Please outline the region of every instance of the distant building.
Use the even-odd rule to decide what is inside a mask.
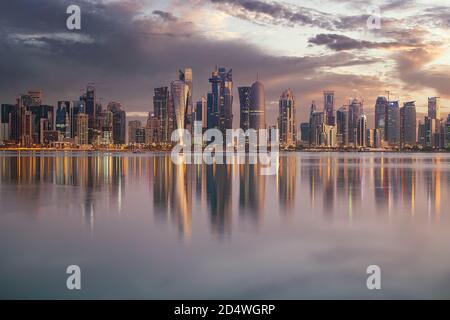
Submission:
[[[295,98],[290,88],[283,92],[280,98],[279,103],[279,111],[278,126],[279,132],[280,144],[286,146],[296,146],[296,126],[295,115],[296,111]]]
[[[128,138],[128,142],[129,144],[133,144],[142,143],[141,141],[140,143],[140,138],[141,134],[140,130],[142,127],[141,121],[137,120],[132,120],[134,121],[129,121],[128,126],[128,133],[129,131]]]
[[[55,121],[55,127],[56,131],[60,132],[65,138],[70,138],[71,136],[71,120],[70,118],[71,114],[71,110],[73,107],[73,103],[70,101],[58,101],[57,106]]]
[[[300,130],[301,136],[300,138],[302,143],[305,144],[309,144],[310,142],[310,131],[311,131],[310,127],[310,123],[309,122],[307,123],[301,123],[300,126]]]
[[[88,138],[89,130],[88,126],[89,122],[89,115],[82,113],[78,113],[76,117],[77,117],[77,131],[76,129],[77,134],[77,138],[76,140],[77,144],[81,146],[86,145],[89,143]]]
[[[417,141],[417,128],[416,109],[415,102],[405,102],[403,106],[400,110],[400,140],[402,145],[407,145],[412,146],[416,145]]]
[[[195,120],[202,123],[201,124],[202,130],[206,130],[207,126],[207,104],[206,99],[205,97],[201,97],[201,99],[197,102],[196,106],[195,115]]]
[[[209,81],[211,84],[211,91],[207,96],[207,125],[208,129],[212,128],[216,128],[225,133],[226,129],[232,129],[232,124],[233,116],[232,112],[233,96],[233,89],[232,70],[226,71],[224,67],[218,68],[216,66]]]
[[[1,105],[0,116],[0,144],[7,142],[5,141],[10,141],[10,118],[15,108],[15,106],[11,104],[3,104]]]
[[[145,130],[145,144],[158,144],[162,141],[160,141],[161,135],[160,131],[161,127],[159,118],[154,115],[156,114],[149,114],[149,116],[147,120],[147,124]]]
[[[375,129],[378,129],[380,132],[379,138],[381,139],[381,144],[382,144],[384,140],[385,136],[385,130],[386,112],[388,104],[388,99],[387,101],[386,97],[381,96],[377,98],[375,106]],[[381,145],[380,146],[377,147],[381,147]]]
[[[398,146],[400,143],[400,112],[399,105],[398,101],[389,101],[387,107],[386,111],[385,124],[385,141],[391,146]]]
[[[450,116],[449,114],[446,122],[445,125],[445,144],[446,148],[450,148]]]
[[[361,100],[354,98],[350,103],[348,109],[348,143],[351,145],[356,145],[357,143],[357,138],[356,133],[358,121],[360,117],[363,112],[363,103]]]
[[[367,118],[363,113],[359,118],[357,123],[356,136],[356,146],[361,147],[366,147],[367,145]]]
[[[238,89],[240,105],[240,128],[245,131],[249,130],[249,125],[250,103],[250,97],[251,87],[239,87]]]
[[[366,137],[367,137],[366,144],[367,147],[374,148],[376,146],[375,137],[375,133],[376,129],[367,129],[366,132],[367,132]]]
[[[171,97],[174,109],[175,117],[175,123],[176,127],[173,129],[186,129],[186,121],[187,107],[189,88],[184,81],[176,80],[171,82]]]
[[[336,122],[337,140],[337,144],[340,146],[348,146],[349,142],[348,141],[348,108],[347,106],[343,106],[337,110],[336,115]]]
[[[122,107],[120,103],[116,102],[110,102],[106,108],[112,113],[112,133],[113,143],[116,145],[124,145],[126,142],[126,114]]]
[[[161,127],[160,130],[161,137],[160,138],[161,141],[167,143],[171,141],[171,135],[173,130],[174,124],[174,113],[173,106],[171,102],[169,88],[167,87],[160,87],[154,89],[153,103],[154,112],[155,116],[159,119]]]
[[[318,112],[316,111],[311,114],[310,119],[310,129],[311,127],[310,133],[311,145],[314,146],[319,146],[323,144],[324,144],[324,138],[321,136],[324,130],[323,126],[325,125],[325,116],[324,112]]]
[[[334,104],[334,91],[325,91],[323,92],[324,96],[324,111],[326,118],[326,124],[331,126],[335,126]]]
[[[433,119],[437,119],[437,120],[441,119],[441,114],[439,97],[429,97],[428,100],[428,118]]]
[[[249,120],[249,129],[253,129],[258,130],[266,128],[265,115],[265,91],[264,87],[262,83],[257,81],[252,84],[250,92]]]

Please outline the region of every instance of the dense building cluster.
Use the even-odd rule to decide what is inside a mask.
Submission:
[[[28,148],[32,147],[121,148],[127,144],[135,147],[154,146],[171,148],[173,141],[173,131],[180,128],[193,133],[195,122],[200,123],[203,132],[209,129],[218,129],[225,135],[227,129],[233,129],[233,71],[222,67],[215,67],[209,79],[210,91],[195,103],[193,99],[193,70],[189,68],[178,72],[178,77],[167,86],[154,88],[153,99],[153,111],[149,113],[145,123],[139,120],[129,121],[126,128],[126,114],[119,102],[109,102],[105,110],[99,101],[94,84],[88,85],[84,94],[77,101],[57,101],[57,107],[42,104],[42,91],[33,91],[20,95],[15,104],[2,104],[0,122],[0,145]],[[438,97],[428,98],[428,113],[423,120],[418,121],[415,102],[405,102],[401,108],[399,102],[382,96],[377,98],[374,110],[374,127],[369,129],[363,101],[355,98],[335,111],[335,91],[323,91],[323,108],[321,112],[313,100],[310,108],[309,122],[300,123],[298,135],[296,121],[296,99],[291,89],[284,90],[279,97],[279,111],[276,125],[268,128],[266,122],[266,105],[264,85],[258,80],[251,85],[238,87],[240,117],[239,128],[243,130],[278,129],[280,146],[285,149],[294,149],[300,146],[304,148],[426,148],[441,149],[450,147],[450,116],[444,120],[441,116],[441,108]]]
[[[438,97],[428,97],[428,113],[422,121],[418,119],[415,101],[405,102],[401,108],[398,101],[391,101],[387,98],[382,96],[377,98],[375,106],[375,119],[374,128],[368,128],[368,119],[364,111],[363,101],[356,99],[351,100],[348,105],[341,106],[334,114],[334,91],[324,91],[324,111],[318,111],[315,102],[311,105],[309,122],[300,124],[301,142],[304,146],[316,148],[324,147],[331,148],[343,147],[364,148],[423,148],[442,149],[450,147],[450,114],[447,119],[442,119]]]

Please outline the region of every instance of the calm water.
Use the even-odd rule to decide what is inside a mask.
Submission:
[[[279,159],[280,169],[276,176],[263,176],[256,165],[174,165],[166,154],[133,154],[20,153],[0,152],[0,298],[165,298],[190,299],[247,298],[251,299],[348,298],[450,298],[450,156],[442,154],[296,153],[282,154]],[[82,290],[77,292],[66,290],[66,267],[72,264],[80,265],[82,272]],[[369,291],[366,287],[366,267],[372,264],[380,265],[382,275],[382,290]]]

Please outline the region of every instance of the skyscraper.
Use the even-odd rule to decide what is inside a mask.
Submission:
[[[367,119],[366,115],[362,114],[359,118],[357,123],[356,138],[356,145],[359,147],[366,147],[367,143]]]
[[[57,106],[56,115],[55,122],[56,120],[55,129],[59,132],[60,132],[62,136],[66,138],[70,138],[71,136],[71,127],[70,123],[71,123],[70,117],[71,113],[71,109],[73,108],[73,103],[70,101],[58,101]]]
[[[10,121],[11,113],[15,110],[15,106],[11,104],[3,104],[1,105],[0,116],[0,144],[10,140]]]
[[[184,81],[176,80],[171,83],[171,96],[173,104],[175,115],[176,125],[176,129],[185,129],[186,118],[187,106],[187,101],[189,88]],[[180,139],[182,138],[180,132]]]
[[[249,128],[257,130],[264,129],[266,128],[265,115],[265,91],[264,87],[262,83],[258,81],[254,82],[251,87],[249,114]]]
[[[400,142],[400,118],[399,101],[389,101],[386,109],[385,126],[385,141],[391,146],[397,146]]]
[[[315,111],[311,113],[310,118],[310,144],[313,146],[319,146],[323,143],[321,143],[321,138],[322,128],[325,123],[325,114],[326,113],[322,112]],[[313,110],[313,108],[310,109]]]
[[[238,89],[240,105],[240,128],[245,131],[248,130],[249,126],[249,122],[250,102],[250,97],[251,87],[239,87]]]
[[[360,100],[355,98],[351,101],[349,105],[348,116],[348,140],[349,144],[351,144],[356,145],[357,141],[356,132],[358,121],[360,117],[363,112],[363,102]]]
[[[379,135],[384,142],[385,130],[386,111],[388,103],[388,102],[386,98],[382,96],[381,96],[377,98],[375,106],[375,129],[379,129]]]
[[[407,145],[414,146],[417,142],[417,127],[416,110],[415,101],[405,102],[403,106],[400,110],[400,140],[402,145]]]
[[[437,119],[437,120],[441,119],[440,103],[439,99],[441,99],[438,97],[429,97],[428,100],[428,117],[431,119]]]
[[[161,136],[160,139],[163,142],[167,143],[171,141],[171,135],[173,128],[173,119],[174,115],[170,108],[171,106],[169,96],[169,91],[168,87],[160,87],[154,89],[153,104],[155,117],[157,117],[161,126],[160,131]]]
[[[185,120],[184,118],[185,123],[184,128],[185,128],[191,132],[192,132],[193,118],[192,120],[193,112],[193,75],[192,70],[191,68],[187,68],[183,71],[179,70],[179,80],[184,82],[187,86],[186,109],[185,116]]]
[[[325,91],[323,92],[324,96],[324,112],[326,116],[326,124],[329,125],[334,126],[335,124],[334,105],[334,91]]]
[[[128,143],[131,144],[141,143],[140,138],[140,133],[139,129],[141,129],[142,128],[141,121],[137,120],[132,120],[134,121],[129,121],[128,126],[128,132],[129,130],[128,139]]]
[[[308,122],[304,123],[302,123],[300,124],[301,142],[304,144],[309,144],[310,142],[310,131],[311,133],[310,123]]]
[[[226,69],[222,67],[218,69],[216,66],[209,81],[211,84],[211,91],[207,99],[208,116],[207,127],[210,128],[217,128],[225,133],[226,129],[231,129],[233,117],[232,111],[233,97],[233,91],[232,70],[226,71]]]
[[[77,119],[77,138],[76,140],[77,144],[81,146],[86,145],[89,143],[88,138],[88,133],[89,129],[88,127],[89,119],[89,115],[83,113],[79,113],[76,115]]]
[[[201,99],[197,102],[196,106],[195,115],[195,120],[201,122],[202,124],[202,128],[204,131],[207,127],[207,104],[206,99],[205,97],[201,97]]]
[[[85,106],[85,114],[87,114],[89,119],[88,124],[88,143],[92,143],[94,139],[94,135],[96,120],[96,107],[97,103],[96,96],[96,91],[95,87],[91,84],[89,84],[86,89],[86,93],[80,97],[80,101],[83,101]]]
[[[348,146],[348,108],[347,106],[343,106],[337,110],[336,115],[336,120],[337,144],[340,146]]]
[[[113,121],[112,126],[112,133],[113,143],[116,145],[122,145],[126,143],[126,113],[122,109],[121,103],[116,102],[110,102],[107,107],[108,111],[112,112]]]
[[[296,114],[295,98],[290,88],[287,90],[283,91],[279,101],[279,114],[278,123],[280,143],[285,146],[296,146],[296,129],[295,112]]]

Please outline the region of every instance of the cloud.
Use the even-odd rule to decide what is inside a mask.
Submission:
[[[323,45],[333,50],[338,51],[360,49],[387,49],[411,47],[414,45],[408,43],[392,42],[374,42],[362,40],[357,40],[343,35],[333,34],[319,34],[311,38],[307,41],[311,44],[319,45]]]

